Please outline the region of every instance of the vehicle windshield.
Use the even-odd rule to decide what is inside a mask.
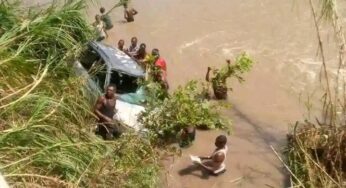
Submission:
[[[111,84],[115,84],[117,88],[117,93],[121,94],[128,93],[135,93],[138,87],[138,83],[137,82],[138,78],[125,74],[116,71],[112,71],[110,82]]]

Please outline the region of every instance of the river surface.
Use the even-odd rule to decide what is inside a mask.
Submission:
[[[116,46],[118,39],[124,39],[128,47],[132,36],[138,37],[140,43],[146,43],[148,49],[159,48],[162,56],[168,62],[168,78],[172,89],[187,82],[191,79],[203,79],[208,66],[217,67],[224,65],[226,58],[234,59],[238,54],[244,51],[248,52],[256,62],[252,71],[245,75],[246,82],[240,84],[231,80],[230,84],[234,91],[229,94],[229,100],[233,105],[232,109],[226,111],[225,115],[233,120],[233,131],[229,138],[229,151],[226,164],[229,170],[219,177],[212,177],[204,176],[200,171],[190,168],[189,154],[208,155],[213,149],[214,138],[221,132],[215,131],[198,131],[196,143],[191,147],[183,150],[181,157],[169,158],[165,163],[165,180],[162,187],[177,188],[218,188],[241,187],[251,188],[274,187],[287,187],[287,180],[284,168],[270,147],[272,145],[278,152],[282,152],[286,134],[290,128],[290,124],[303,119],[307,114],[302,99],[302,93],[312,93],[318,84],[318,76],[321,64],[319,60],[315,30],[310,10],[307,1],[296,0],[156,0],[134,0],[132,6],[137,9],[139,13],[133,23],[124,23],[122,8],[115,9],[110,15],[115,25],[108,35],[107,43]],[[333,37],[325,25],[322,32],[328,63],[335,60]],[[100,0],[98,4],[91,4],[87,13],[91,23],[101,4],[108,9],[118,1]]]

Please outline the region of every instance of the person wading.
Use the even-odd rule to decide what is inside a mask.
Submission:
[[[138,14],[138,13],[135,9],[131,8],[129,10],[126,2],[123,6],[124,6],[124,17],[127,22],[133,22],[134,20],[134,15]]]
[[[105,30],[109,30],[113,28],[113,25],[110,17],[109,14],[105,14],[105,8],[103,7],[100,8],[100,13],[102,14],[101,16],[101,20],[104,22],[105,26]]]
[[[138,52],[134,57],[134,58],[139,65],[141,65],[144,70],[146,70],[147,69],[146,64],[148,62],[149,58],[149,56],[146,51],[146,45],[145,43],[141,43]]]
[[[122,39],[119,40],[117,46],[118,44],[118,48],[119,50],[124,52],[127,51],[124,47],[125,45],[125,41]]]
[[[131,44],[128,49],[128,52],[129,54],[132,58],[138,54],[138,52],[139,48],[137,44],[138,42],[138,41],[137,37],[132,37],[131,40]]]
[[[106,93],[104,96],[100,96],[97,101],[95,106],[94,109],[96,115],[99,119],[98,128],[98,134],[99,134],[104,138],[102,139],[109,140],[113,138],[113,137],[117,137],[121,134],[118,123],[113,120],[113,116],[115,115],[115,109],[117,97],[116,96],[116,86],[114,85],[109,85],[106,89]]]
[[[155,58],[155,63],[154,63],[157,68],[159,68],[160,72],[157,79],[162,82],[164,88],[167,90],[169,89],[169,87],[167,79],[167,68],[166,61],[161,57],[160,56],[159,50],[155,48],[155,49],[152,50],[152,56],[156,57]]]
[[[97,38],[96,40],[100,42],[100,41],[104,40],[107,36],[107,32],[106,34],[105,29],[103,21],[102,22],[101,17],[100,15],[96,15],[95,18],[95,23],[94,21],[93,25],[95,28],[97,34]]]
[[[225,162],[228,149],[227,145],[227,137],[223,135],[220,135],[216,138],[215,143],[216,148],[214,151],[210,156],[206,157],[198,157],[200,158],[202,162],[198,165],[200,165],[210,173],[213,175],[218,175],[226,171],[226,167]]]

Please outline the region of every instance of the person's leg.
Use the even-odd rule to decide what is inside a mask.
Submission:
[[[96,41],[100,42],[106,38],[103,36],[101,36],[97,38]]]
[[[112,135],[116,138],[120,137],[123,132],[121,126],[118,122],[115,122],[114,126],[113,124],[111,130]]]
[[[226,173],[226,169],[225,168],[221,170],[216,170],[212,171],[208,169],[204,168],[209,174],[210,175],[217,176],[224,173],[225,171]],[[207,161],[203,161],[203,165],[207,166],[211,168],[215,168],[214,166],[214,162],[210,160],[205,160]],[[217,171],[216,173],[214,172]]]
[[[107,138],[107,134],[108,132],[106,126],[104,124],[100,123],[99,125],[98,123],[98,132],[95,134],[100,135],[105,141]]]

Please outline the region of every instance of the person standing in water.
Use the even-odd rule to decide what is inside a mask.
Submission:
[[[105,27],[102,20],[101,21],[101,17],[100,15],[96,15],[95,18],[95,22],[93,24],[94,28],[95,28],[97,36],[96,41],[98,41],[99,42],[103,40],[107,37],[107,33],[105,31]]]
[[[134,58],[138,64],[140,64],[145,71],[146,69],[146,62],[148,61],[149,57],[149,56],[146,51],[146,45],[147,44],[144,43],[140,44],[137,54],[134,57]]]
[[[113,116],[116,114],[115,109],[117,97],[116,96],[116,86],[114,85],[110,85],[108,86],[107,86],[105,95],[99,97],[94,108],[94,111],[96,115],[99,119],[98,126],[98,133],[104,138],[102,139],[108,140],[112,139],[114,137],[120,136],[121,133],[119,129],[119,125],[113,120]]]
[[[131,44],[129,48],[128,47],[128,52],[131,57],[133,57],[137,55],[139,49],[138,44],[137,46],[138,41],[137,37],[132,37],[131,40]]]
[[[127,22],[133,22],[134,20],[134,15],[138,14],[138,12],[133,8],[128,9],[130,8],[128,8],[127,3],[124,3],[124,17]]]
[[[121,39],[119,40],[117,46],[118,44],[118,49],[121,51],[125,52],[126,50],[125,48],[124,50],[125,42],[123,39]]]
[[[101,16],[101,20],[104,22],[105,26],[106,27],[104,27],[106,31],[107,31],[113,28],[113,25],[110,17],[109,14],[105,14],[105,9],[106,8],[102,7],[100,9]]]
[[[161,57],[160,56],[159,50],[155,48],[155,49],[152,50],[152,55],[155,59],[155,61],[154,65],[160,70],[160,74],[158,79],[162,81],[163,85],[167,91],[169,88],[169,87],[167,79],[167,68],[166,61]]]
[[[227,144],[227,137],[224,135],[220,135],[216,138],[215,143],[216,148],[214,151],[210,156],[204,157],[198,157],[201,159],[201,163],[198,164],[205,169],[213,175],[218,175],[226,171],[226,167],[225,162],[227,154],[228,148],[226,144]]]

